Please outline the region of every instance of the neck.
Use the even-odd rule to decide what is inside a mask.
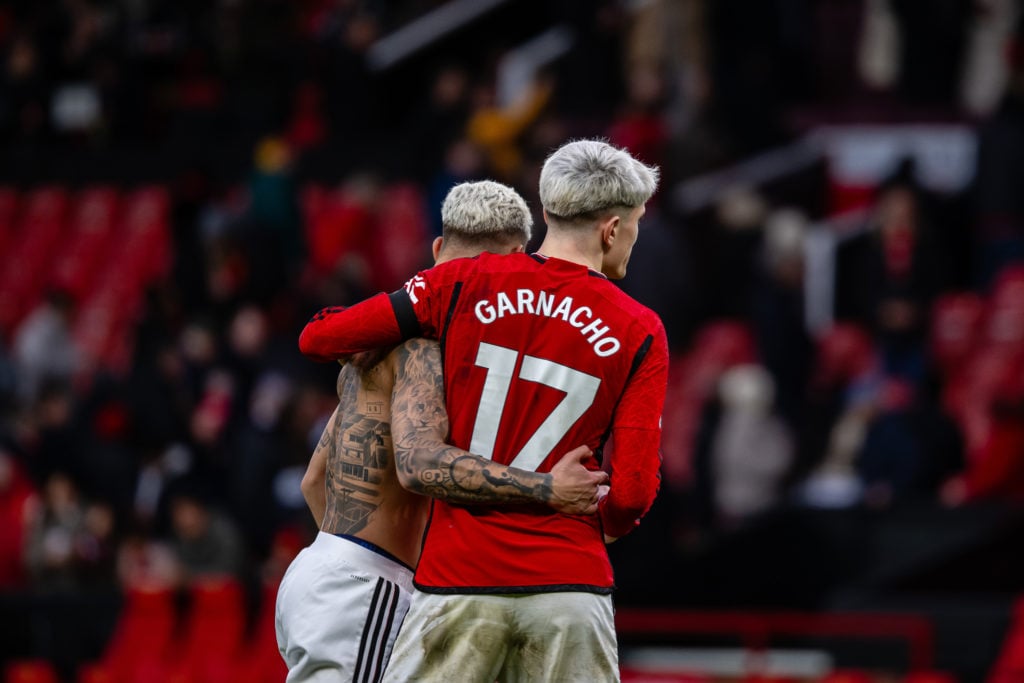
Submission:
[[[599,272],[601,271],[603,256],[599,241],[593,241],[593,244],[582,239],[590,233],[575,235],[557,234],[549,229],[538,251],[545,256],[559,259],[582,265]]]

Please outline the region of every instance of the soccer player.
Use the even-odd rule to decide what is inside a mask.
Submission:
[[[340,403],[328,423],[301,485],[321,532],[311,546],[303,550],[290,566],[279,588],[276,620],[279,648],[290,669],[287,681],[378,681],[407,607],[412,587],[412,569],[417,561],[430,500],[403,489],[394,465],[392,439],[407,449],[428,449],[443,461],[443,468],[419,488],[430,495],[461,504],[522,503],[545,504],[570,515],[596,513],[598,487],[608,479],[605,473],[591,471],[579,462],[592,454],[585,446],[573,450],[549,473],[517,470],[443,443],[449,429],[439,374],[440,357],[437,343],[416,338],[386,354],[359,358],[340,370],[337,388]],[[442,211],[445,235],[434,243],[437,263],[490,249],[499,252],[523,250],[532,221],[526,204],[513,189],[487,181],[456,186],[449,194]]]
[[[656,188],[658,171],[601,141],[583,140],[563,145],[546,160],[540,176],[540,195],[549,231],[537,254],[487,255],[449,262],[417,275],[395,294],[379,295],[346,310],[332,309],[308,323],[299,340],[303,353],[328,360],[418,335],[440,339],[452,444],[517,468],[549,472],[569,444],[588,444],[598,455],[610,435],[616,447],[609,456],[610,488],[594,518],[561,514],[539,505],[473,508],[442,500],[435,501],[415,579],[416,594],[385,674],[386,681],[438,680],[465,681],[596,681],[619,680],[612,605],[613,575],[604,544],[630,531],[653,502],[659,484],[660,419],[667,382],[667,343],[660,319],[608,281],[624,276],[646,203]],[[432,472],[438,468],[429,451],[396,452],[400,470]]]

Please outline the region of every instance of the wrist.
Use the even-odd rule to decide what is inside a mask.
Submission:
[[[538,473],[540,480],[535,487],[535,491],[538,499],[547,504],[552,504],[555,498],[554,487],[554,475],[550,473]]]

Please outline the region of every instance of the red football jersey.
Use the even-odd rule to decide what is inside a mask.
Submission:
[[[598,516],[573,516],[556,513],[546,505],[464,506],[435,501],[416,577],[417,587],[427,592],[610,591],[614,582],[602,535],[620,536],[628,532],[652,504],[659,482],[660,419],[667,381],[667,346],[662,325],[655,313],[637,303],[600,274],[572,262],[524,254],[501,256],[484,254],[476,258],[454,260],[418,274],[387,300],[378,298],[342,312],[333,309],[317,316],[303,332],[303,351],[321,356],[359,350],[400,330],[399,337],[418,333],[441,341],[452,444],[495,461],[523,469],[546,472],[566,452],[584,443],[597,452],[613,431],[617,450],[610,458],[611,488]],[[385,300],[394,312],[395,321],[381,321]]]

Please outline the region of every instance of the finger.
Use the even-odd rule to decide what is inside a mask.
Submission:
[[[607,472],[599,471],[594,474],[598,475],[595,479],[596,483],[600,485],[604,485],[608,483],[610,479],[610,477]]]
[[[582,445],[568,452],[565,457],[573,460],[580,461],[590,458],[593,454],[590,448],[585,445]]]

